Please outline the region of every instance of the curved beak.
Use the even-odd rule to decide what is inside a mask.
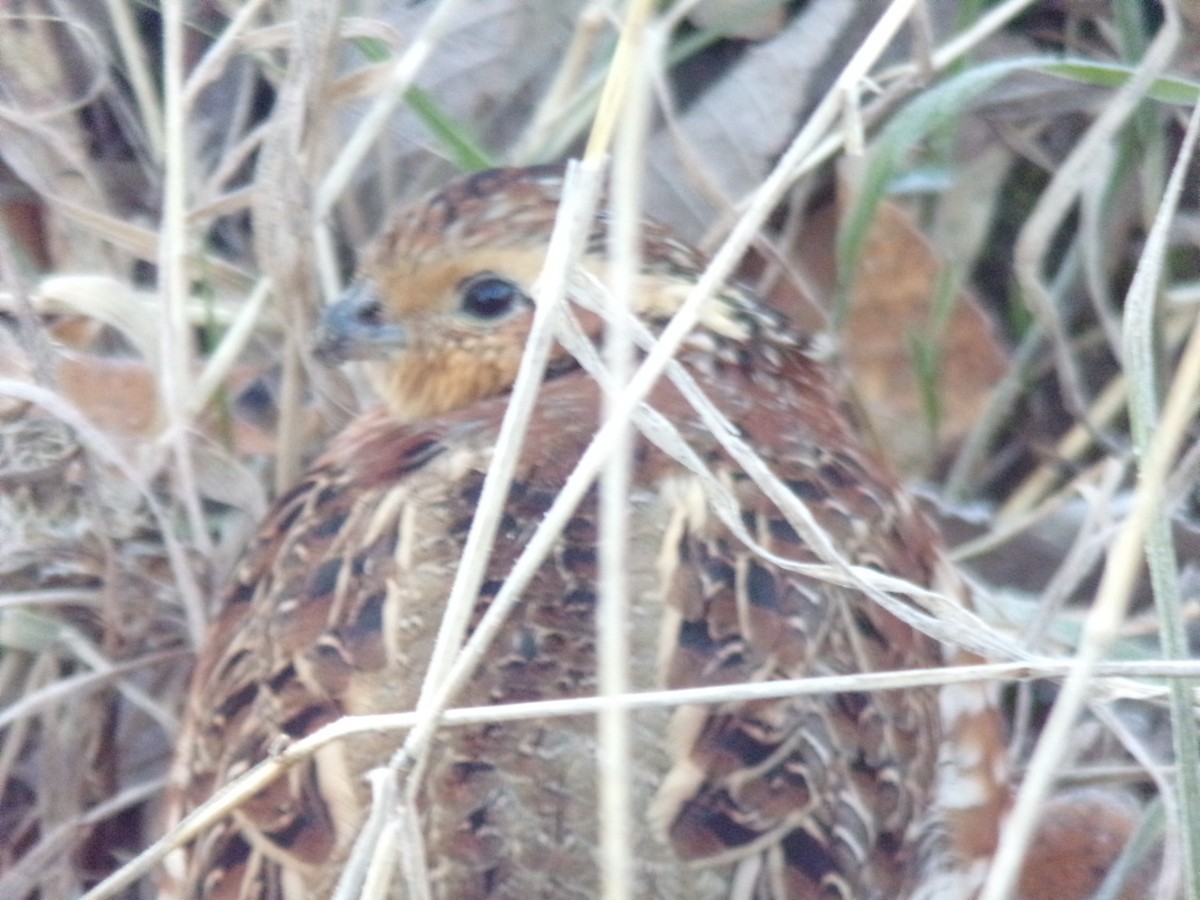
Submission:
[[[386,307],[374,281],[360,278],[350,286],[339,299],[325,309],[318,327],[313,346],[314,356],[322,363],[332,366],[354,359],[366,359],[386,356],[407,346],[407,336],[404,328],[387,320]]]

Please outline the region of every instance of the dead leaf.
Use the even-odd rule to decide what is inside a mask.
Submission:
[[[1022,900],[1070,900],[1091,897],[1100,887],[1107,873],[1133,835],[1142,812],[1131,796],[1113,790],[1082,789],[1058,795],[1043,806],[1035,836],[1024,862],[1019,888]],[[1125,900],[1153,896],[1156,867],[1145,859],[1127,879],[1120,897]]]
[[[854,283],[848,315],[840,335],[842,354],[854,391],[885,452],[905,475],[924,475],[971,430],[995,385],[1010,371],[1007,355],[994,336],[992,325],[971,292],[960,287],[947,314],[942,319],[934,308],[945,264],[905,210],[895,202],[883,200],[868,234]],[[835,279],[833,246],[837,210],[830,206],[809,218],[793,249],[807,273],[831,296]],[[844,209],[849,203],[846,179],[840,181],[838,207]],[[926,376],[914,354],[928,353]]]
[[[159,426],[159,397],[154,373],[146,363],[136,359],[103,357],[87,353],[65,352],[59,356],[57,370],[58,387],[97,427],[116,438],[147,438],[156,432]]]

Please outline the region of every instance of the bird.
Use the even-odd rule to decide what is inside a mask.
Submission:
[[[315,343],[322,360],[360,364],[379,399],[331,440],[294,487],[277,498],[230,579],[200,654],[188,693],[169,803],[176,821],[282,746],[346,715],[413,710],[533,321],[536,289],[564,186],[561,167],[501,168],[466,175],[400,211],[364,255],[352,286],[324,312]],[[931,896],[990,851],[1006,787],[993,700],[955,700],[932,686],[687,705],[631,713],[632,891],[638,898],[886,898]],[[703,477],[640,432],[633,438],[629,520],[629,681],[635,691],[940,667],[954,657],[941,643],[888,612],[864,591],[780,563],[820,563],[820,554],[731,455],[674,381],[662,378],[642,404],[674,427],[736,504],[734,517],[719,515]],[[940,537],[867,440],[817,341],[741,284],[729,282],[705,302],[675,361],[813,517],[846,560],[922,587],[937,587],[945,563]],[[422,895],[439,898],[585,898],[599,895],[595,718],[577,716],[441,728],[436,734],[417,795],[424,860]],[[395,734],[362,734],[327,745],[172,854],[163,896],[287,900],[331,896],[371,805],[365,773],[384,764],[398,746]],[[454,704],[480,706],[596,695],[597,489],[593,486],[574,512]],[[572,353],[556,342],[538,393],[470,625],[473,630],[598,428],[605,391]],[[708,262],[661,223],[645,222],[631,310],[652,335],[661,332]],[[591,222],[577,269],[604,278],[611,216],[603,199]],[[567,308],[585,335],[601,341],[605,318],[570,285]],[[383,895],[414,896],[398,871]]]

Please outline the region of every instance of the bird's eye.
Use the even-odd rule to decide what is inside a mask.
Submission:
[[[365,326],[372,327],[380,325],[383,319],[383,307],[380,301],[373,299],[358,307],[355,311],[355,317],[358,322]]]
[[[509,280],[489,274],[477,277],[469,281],[462,289],[462,309],[473,316],[483,319],[496,319],[510,312],[524,297],[519,288]]]

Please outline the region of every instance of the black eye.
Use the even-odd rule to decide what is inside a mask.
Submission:
[[[508,313],[525,297],[517,286],[511,282],[498,276],[488,274],[475,277],[462,288],[462,310],[481,319],[495,319]]]
[[[375,299],[372,299],[359,306],[354,312],[356,320],[361,324],[368,327],[372,327],[380,325],[383,319],[383,307],[381,302]]]

